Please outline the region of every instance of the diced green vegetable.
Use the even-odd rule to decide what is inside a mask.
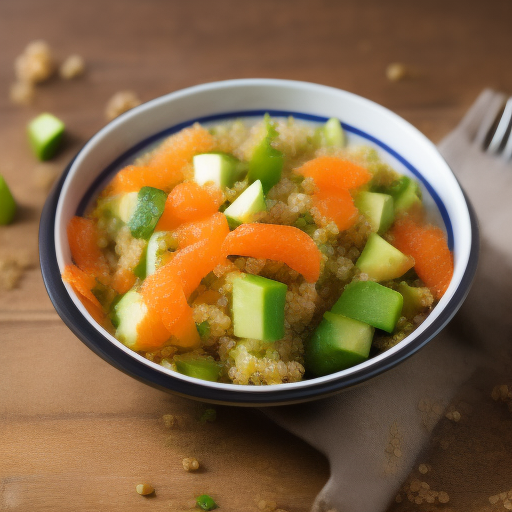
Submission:
[[[214,382],[218,380],[220,374],[221,368],[220,364],[214,360],[211,356],[200,356],[189,353],[185,354],[174,356],[174,359],[178,372],[191,377]]]
[[[403,302],[402,315],[411,320],[417,315],[425,311],[428,307],[428,299],[425,303],[426,296],[432,298],[431,293],[427,288],[421,287],[413,287],[404,282],[398,284],[397,291],[403,296]]]
[[[272,187],[280,181],[284,159],[283,154],[272,146],[272,141],[279,135],[268,115],[266,115],[266,135],[261,142],[257,145],[249,162],[248,178],[250,182],[260,180],[262,184],[264,194],[267,194]]]
[[[128,223],[132,236],[136,238],[149,239],[164,210],[167,195],[164,191],[151,187],[142,187],[138,193],[136,207]]]
[[[197,507],[203,510],[208,511],[218,508],[218,506],[214,500],[208,495],[205,494],[198,497],[197,496],[196,503]]]
[[[232,187],[235,182],[240,179],[243,172],[243,167],[240,161],[231,155],[223,153],[203,153],[193,157],[194,175],[194,179],[199,185],[203,185],[209,182],[214,182],[219,188]]]
[[[138,326],[144,319],[148,311],[146,306],[140,294],[133,289],[124,294],[114,307],[113,317],[117,324],[115,337],[132,350],[138,350]]]
[[[415,205],[421,206],[421,191],[416,181],[407,176],[402,176],[389,186],[385,187],[380,187],[374,191],[385,193],[391,195],[394,200],[394,209],[397,214],[408,210]]]
[[[56,117],[48,113],[43,113],[31,121],[28,126],[28,135],[30,144],[37,158],[42,161],[47,160],[54,156],[62,140],[65,129],[64,123]]]
[[[365,246],[361,254],[356,262],[357,267],[371,278],[377,281],[382,281],[394,279],[400,277],[414,266],[414,260],[401,252],[375,233],[371,233]]]
[[[340,122],[338,118],[330,118],[325,124],[323,128],[325,140],[328,146],[339,147],[343,147],[345,144],[345,134]]]
[[[138,199],[138,192],[131,192],[121,195],[118,199],[116,196],[114,204],[113,213],[121,220],[126,224],[130,221],[137,207]]]
[[[321,322],[314,332],[312,338],[307,342],[305,353],[305,366],[307,371],[317,376],[327,375],[353,366],[362,362],[368,358],[374,333],[374,328],[363,322],[330,312],[326,312]]]
[[[210,325],[208,321],[204,321],[200,323],[196,323],[196,327],[201,339],[206,339],[209,337],[210,333]]]
[[[146,275],[148,276],[153,274],[161,266],[166,263],[166,256],[171,254],[170,253],[177,249],[178,245],[176,240],[169,231],[159,231],[152,234],[148,242],[146,256]]]
[[[249,223],[253,221],[256,214],[263,211],[266,211],[266,205],[262,185],[260,180],[256,180],[236,198],[234,202],[224,211],[230,225],[231,226],[235,227],[243,223]]]
[[[236,337],[256,339],[266,341],[275,341],[284,337],[284,312],[287,289],[285,284],[259,276],[246,274],[233,281],[233,304],[232,309],[233,313],[234,333]]]
[[[142,280],[146,279],[147,273],[146,274],[147,267],[147,255],[148,245],[147,243],[143,250],[138,264],[137,265],[134,269],[134,273],[136,277]]]
[[[6,225],[12,222],[14,218],[16,211],[16,204],[8,186],[3,177],[0,174],[0,225]]]
[[[364,191],[359,193],[355,201],[355,205],[361,213],[365,215],[368,219],[372,228],[372,231],[381,234],[386,232],[390,227],[394,220],[394,210],[393,199],[390,195]]]
[[[347,285],[341,296],[331,309],[332,313],[340,314],[345,316],[365,323],[388,332],[392,333],[401,314],[403,303],[402,295],[396,291],[381,285],[372,281],[356,281]]]

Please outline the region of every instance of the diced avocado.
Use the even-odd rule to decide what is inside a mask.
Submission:
[[[164,210],[167,194],[162,190],[151,187],[142,187],[138,193],[136,207],[128,223],[131,233],[134,238],[149,239]]]
[[[167,263],[172,252],[177,249],[178,245],[176,240],[169,231],[159,231],[152,234],[148,242],[146,254],[146,275],[148,276],[153,274],[161,266]]]
[[[16,204],[8,186],[3,177],[0,174],[0,225],[6,225],[12,222],[14,218],[16,211]]]
[[[305,367],[307,371],[317,376],[327,375],[353,366],[362,363],[368,358],[374,333],[374,328],[363,322],[330,312],[325,312],[321,322],[306,345],[305,356]]]
[[[417,315],[425,311],[433,303],[433,297],[429,289],[425,287],[413,287],[402,281],[398,286],[397,291],[403,296],[403,302],[402,315],[411,320]]]
[[[135,211],[137,206],[138,198],[138,192],[131,192],[120,195],[122,196],[115,196],[114,201],[115,201],[111,212],[126,224],[129,222]]]
[[[359,210],[363,214],[367,217],[372,228],[372,231],[381,234],[387,231],[394,221],[394,210],[393,199],[390,195],[379,193],[363,191],[359,193],[355,201],[355,205]]]
[[[345,134],[340,122],[338,118],[330,118],[325,124],[323,128],[325,140],[328,146],[339,147],[343,147],[345,144]]]
[[[284,313],[287,289],[285,284],[259,276],[246,274],[233,281],[232,310],[235,336],[243,338],[249,338],[266,341],[275,341],[284,337]]]
[[[182,374],[200,379],[214,382],[218,380],[220,374],[221,368],[220,364],[214,360],[212,356],[200,356],[189,353],[180,355],[174,357],[174,362],[178,371]]]
[[[138,326],[144,319],[148,311],[147,307],[143,300],[141,295],[135,290],[131,290],[124,294],[114,307],[114,314],[118,323],[115,336],[118,339],[129,348],[135,351],[145,349],[139,343]]]
[[[48,113],[43,113],[31,121],[28,126],[28,135],[30,144],[37,158],[42,161],[50,159],[56,152],[62,140],[65,128],[64,123],[56,117]]]
[[[356,262],[356,267],[373,279],[377,281],[382,281],[394,279],[400,277],[411,268],[414,266],[414,259],[405,255],[386,241],[376,233],[371,233],[365,246],[361,254]]]
[[[196,506],[200,509],[207,511],[210,511],[215,509],[219,507],[218,506],[214,500],[208,495],[204,494],[196,498]]]
[[[402,295],[396,291],[381,285],[372,281],[356,281],[347,285],[341,296],[331,309],[332,313],[340,314],[360,321],[390,333],[394,331],[397,322],[401,314],[403,303]]]
[[[133,271],[136,277],[142,280],[144,280],[145,279],[147,275],[146,271],[147,267],[147,254],[148,244],[146,244],[142,252],[139,262],[135,267]]]
[[[224,211],[230,225],[235,227],[243,223],[249,223],[253,221],[255,214],[266,210],[266,206],[261,180],[256,180],[236,198],[234,202]]]
[[[231,155],[223,153],[203,153],[193,157],[194,179],[199,185],[203,185],[209,182],[214,182],[219,188],[231,187],[240,178],[243,171],[240,161]]]
[[[266,115],[266,134],[263,139],[256,147],[249,162],[248,178],[250,183],[259,179],[263,187],[264,194],[267,194],[272,187],[280,181],[284,158],[283,154],[272,146],[272,141],[279,135],[268,115]]]
[[[407,211],[416,206],[421,206],[422,202],[420,196],[420,190],[417,183],[413,180],[405,176],[401,178],[405,179],[405,185],[398,195],[396,195],[394,202],[395,212],[399,213]]]
[[[206,339],[209,337],[211,329],[210,330],[210,325],[208,321],[204,321],[200,323],[196,323],[196,327],[201,339]]]

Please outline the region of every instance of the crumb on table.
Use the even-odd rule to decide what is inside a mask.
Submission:
[[[136,491],[139,495],[146,496],[151,494],[155,491],[154,487],[150,484],[146,483],[141,483],[143,484],[138,484],[136,487]]]
[[[28,44],[23,53],[15,59],[15,70],[18,81],[32,83],[39,83],[45,81],[51,77],[55,69],[55,63],[49,44],[39,39]]]
[[[123,113],[141,104],[140,100],[136,93],[132,91],[119,91],[111,97],[107,104],[105,112],[106,119],[110,121],[114,119]]]
[[[62,78],[67,80],[75,78],[82,75],[85,71],[85,62],[83,58],[79,55],[74,54],[66,58],[59,68],[59,74]]]

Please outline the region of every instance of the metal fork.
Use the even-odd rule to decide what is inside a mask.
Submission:
[[[512,97],[507,98],[504,94],[487,89],[481,95],[462,121],[460,126],[464,129],[469,137],[471,142],[483,150],[490,154],[498,156],[504,160],[508,160],[512,159]]]

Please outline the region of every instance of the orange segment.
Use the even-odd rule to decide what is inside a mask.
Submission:
[[[354,204],[351,194],[347,189],[334,189],[328,192],[321,189],[313,193],[313,205],[318,209],[322,216],[326,217],[334,221],[340,231],[346,230],[354,224],[358,216],[358,211]]]
[[[415,270],[420,278],[434,293],[438,299],[442,297],[449,285],[453,274],[454,267],[453,256],[448,247],[444,233],[440,228],[430,225],[422,225],[408,217],[404,217],[396,222],[391,231],[392,243],[395,247],[405,254],[413,257],[415,261]]]
[[[242,224],[227,236],[222,246],[223,256],[236,255],[276,260],[284,262],[291,268],[302,274],[307,281],[313,283],[318,280],[320,270],[321,254],[311,237],[299,229],[291,226],[282,225],[251,223],[253,224]]]
[[[70,220],[67,229],[67,235],[72,257],[76,265],[83,271],[99,279],[102,283],[107,284],[110,280],[108,264],[98,245],[99,234],[96,226],[92,220],[76,216]]]
[[[319,188],[327,190],[337,189],[351,189],[359,187],[370,181],[372,175],[366,168],[344,159],[332,156],[321,156],[309,161],[293,171],[306,177],[311,177]]]
[[[212,189],[203,187],[194,182],[185,182],[176,186],[168,196],[163,213],[156,227],[156,231],[167,230],[172,230],[186,222],[196,221],[212,215],[217,212],[219,207],[222,202],[222,193],[219,189],[213,188]]]
[[[144,186],[149,186],[163,190],[168,191],[183,179],[183,167],[191,162],[193,156],[199,153],[211,151],[214,147],[214,140],[210,133],[199,125],[195,125],[185,129],[167,139],[154,153],[152,157],[145,166],[130,165],[118,172],[109,185],[107,193],[111,195],[120,193],[137,191]]]
[[[192,348],[200,345],[200,337],[195,323],[193,317],[193,311],[190,307],[174,326],[173,334],[176,339],[173,343],[178,346],[186,348]]]
[[[174,232],[174,235],[178,241],[180,248],[186,247],[202,240],[208,239],[216,235],[225,237],[229,232],[229,226],[226,218],[224,214],[219,212],[205,219],[194,222],[183,224]]]

